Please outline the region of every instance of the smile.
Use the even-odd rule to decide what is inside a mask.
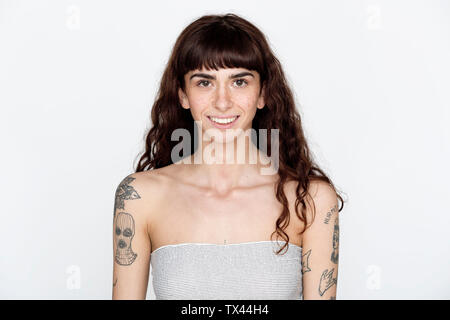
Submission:
[[[219,128],[227,128],[232,126],[236,121],[239,117],[239,115],[237,116],[233,116],[225,118],[220,118],[211,116],[207,116],[213,125]]]

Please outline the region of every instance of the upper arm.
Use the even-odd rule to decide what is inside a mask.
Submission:
[[[142,181],[135,173],[124,178],[116,189],[113,222],[113,286],[112,299],[145,299],[146,295],[148,282],[151,246],[150,238],[148,233],[145,194],[142,185]]]
[[[302,270],[303,278],[303,299],[336,299],[336,293],[338,273],[339,237],[338,198],[333,188],[325,182],[311,183],[312,189],[311,196],[314,201],[315,209],[314,221],[309,225],[312,215],[308,215],[308,224],[309,226],[303,234]],[[308,208],[310,214],[313,208]]]

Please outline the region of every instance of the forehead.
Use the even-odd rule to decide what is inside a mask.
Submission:
[[[209,70],[203,67],[204,68],[192,70],[187,73],[186,76],[190,76],[191,74],[198,73],[212,74],[223,75],[228,75],[240,73],[245,72],[251,72],[254,76],[258,75],[258,72],[254,70],[249,70],[245,68],[219,68],[218,70],[212,69]]]

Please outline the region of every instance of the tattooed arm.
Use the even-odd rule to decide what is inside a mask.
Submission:
[[[145,299],[146,295],[148,282],[151,245],[147,225],[147,216],[145,213],[145,196],[142,185],[143,185],[137,174],[133,174],[124,178],[116,189],[113,219],[113,283],[112,299]]]
[[[302,270],[303,278],[303,298],[306,300],[332,300],[336,299],[336,294],[338,274],[339,238],[338,199],[332,187],[327,184],[322,182],[318,183],[311,183],[312,192],[310,192],[315,205],[315,214],[313,222],[311,223],[312,211],[312,203],[308,211],[308,223],[312,224],[306,230],[303,235],[303,255],[302,260],[303,266]]]

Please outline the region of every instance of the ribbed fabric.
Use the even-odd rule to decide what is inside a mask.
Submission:
[[[263,299],[272,300],[302,300],[301,247],[290,243],[287,252],[284,248],[281,255],[274,254],[284,243],[278,243],[274,241],[257,241],[233,244],[225,244],[185,243],[162,246],[151,253],[151,271],[156,299],[175,300],[185,299],[190,300],[240,300],[244,299],[255,300]]]

